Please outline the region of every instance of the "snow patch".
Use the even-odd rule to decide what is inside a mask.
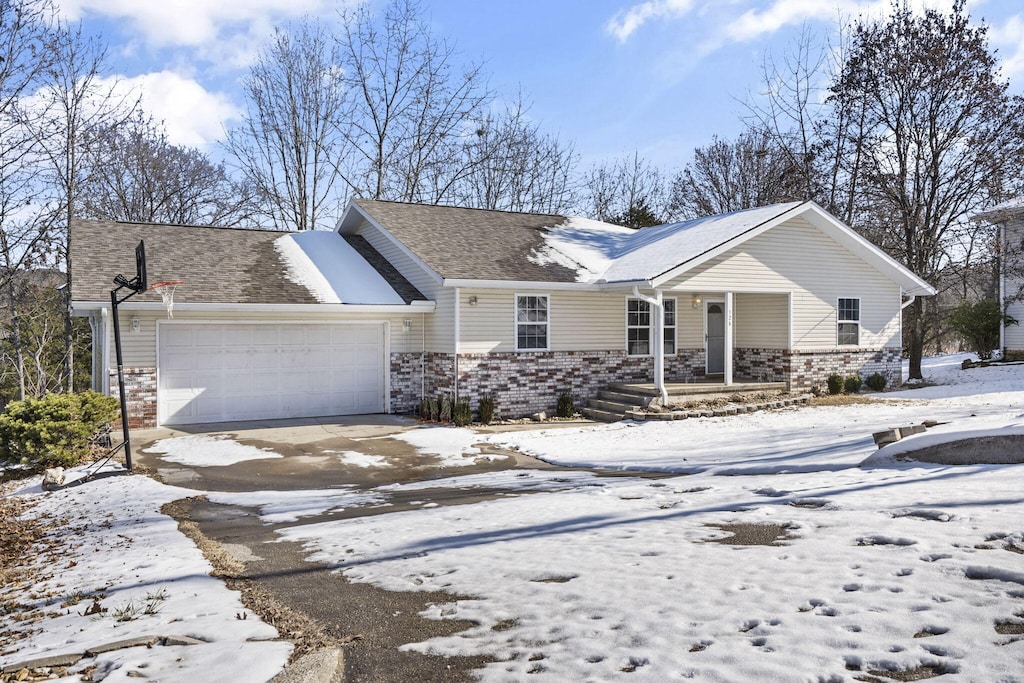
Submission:
[[[404,301],[374,268],[338,233],[331,231],[308,231],[289,234],[275,240],[274,247],[286,267],[288,277],[292,282],[304,286],[319,303],[369,304],[385,304],[402,305]]]
[[[262,448],[241,444],[224,435],[210,436],[202,435],[176,437],[158,440],[151,447],[142,450],[147,453],[163,454],[162,460],[195,467],[227,466],[250,460],[282,458],[283,456],[267,448]]]

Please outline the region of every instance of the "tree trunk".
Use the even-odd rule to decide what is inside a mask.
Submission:
[[[924,326],[925,302],[922,297],[917,297],[914,302],[908,309],[907,323],[905,332],[909,330],[909,340],[907,346],[909,354],[909,379],[923,379],[921,367],[924,347]]]

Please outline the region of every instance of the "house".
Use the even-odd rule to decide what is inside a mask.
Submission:
[[[519,416],[553,407],[560,392],[569,391],[580,400],[615,382],[663,383],[711,378],[730,386],[739,378],[785,381],[793,391],[819,386],[830,373],[901,376],[901,307],[932,288],[812,202],[780,204],[635,231],[581,218],[361,200],[352,200],[334,232],[286,233],[236,229],[83,221],[71,224],[73,308],[93,322],[96,388],[109,390],[111,373],[110,291],[114,274],[134,274],[133,245],[145,239],[150,281],[181,279],[171,319],[152,291],[133,298],[120,307],[126,381],[133,424],[144,426],[283,417],[414,411],[422,397],[450,393],[471,401],[492,395],[499,417]]]
[[[976,215],[976,219],[991,223],[999,228],[999,243],[1002,247],[1000,257],[1000,267],[999,298],[1005,314],[1022,323],[1017,325],[1002,325],[1000,347],[1006,360],[1024,360],[1024,197],[1019,197],[1002,203]]]

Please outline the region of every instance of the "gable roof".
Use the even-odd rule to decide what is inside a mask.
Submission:
[[[636,283],[654,287],[798,215],[900,285],[907,294],[933,295],[936,290],[813,202],[790,202],[635,230],[587,219],[545,214],[530,214],[399,203],[359,199],[352,201],[338,228],[343,233],[357,231],[365,219],[393,238],[409,255],[440,280],[457,285],[501,281],[609,286]]]
[[[997,222],[1004,221],[1013,216],[1024,213],[1024,196],[1019,196],[995,205],[975,214],[973,218]]]
[[[175,291],[175,305],[195,303],[293,305],[327,303],[374,305],[403,304],[425,298],[396,271],[380,273],[370,261],[384,261],[368,244],[355,247],[333,232],[292,233],[261,230],[84,220],[73,220],[70,227],[70,250],[72,273],[72,301],[108,303],[114,275],[123,274],[131,279],[135,273],[135,244],[144,239],[146,247],[148,281],[183,280],[187,283]],[[133,303],[160,302],[159,294],[144,291],[132,298]]]

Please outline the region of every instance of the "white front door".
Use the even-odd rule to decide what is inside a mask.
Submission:
[[[705,325],[706,333],[706,373],[710,375],[723,374],[725,369],[725,318],[724,303],[720,301],[706,301]]]
[[[177,424],[376,413],[384,412],[386,402],[384,324],[285,324],[267,323],[214,324],[169,322],[158,325],[158,423]]]

